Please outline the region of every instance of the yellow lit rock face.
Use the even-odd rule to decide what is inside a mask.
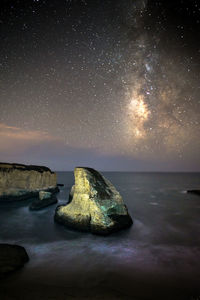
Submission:
[[[52,172],[49,168],[37,166],[30,166],[15,164],[10,164],[0,163],[0,200],[4,200],[8,199],[12,200],[23,199],[27,198],[32,195],[38,194],[40,190],[52,190],[52,191],[56,190],[57,183],[56,182],[56,174]]]
[[[93,233],[105,235],[123,228],[128,227],[132,224],[132,220],[128,213],[127,209],[120,194],[109,181],[94,169],[88,168],[77,167],[74,172],[75,178],[75,184],[72,188],[69,198],[70,203],[64,206],[60,206],[56,209],[55,220],[69,227],[84,231],[90,231]]]
[[[41,191],[39,193],[39,200],[44,201],[42,200],[50,199],[52,197],[52,193],[51,192]]]

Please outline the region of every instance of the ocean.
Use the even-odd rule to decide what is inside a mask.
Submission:
[[[0,242],[18,244],[24,246],[27,250],[30,260],[23,268],[0,282],[0,299],[38,299],[121,299],[144,300],[162,299],[200,300],[200,197],[195,195],[186,193],[187,189],[200,189],[200,173],[155,173],[103,172],[104,176],[110,180],[121,194],[134,221],[133,227],[105,237],[73,231],[53,222],[56,205],[67,203],[70,188],[74,181],[73,172],[57,172],[58,182],[65,184],[57,195],[59,203],[38,211],[30,211],[28,206],[32,200],[0,204]]]

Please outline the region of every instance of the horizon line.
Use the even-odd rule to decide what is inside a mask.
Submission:
[[[143,171],[145,170],[141,171],[137,171],[131,170],[132,171],[128,170],[130,171],[122,170],[97,170],[100,172],[116,172],[120,173],[118,172],[125,173],[123,172],[130,173],[200,173],[200,169],[199,171]],[[74,168],[73,170],[52,170],[55,172],[74,172]]]

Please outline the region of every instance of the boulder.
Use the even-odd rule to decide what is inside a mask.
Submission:
[[[34,200],[29,207],[30,210],[38,210],[46,207],[50,205],[54,204],[58,202],[56,197],[52,193],[43,191],[40,191],[39,194],[39,199]]]
[[[83,231],[89,231],[96,234],[106,235],[124,228],[131,226],[133,222],[131,218],[120,194],[111,183],[107,179],[94,169],[81,167],[77,167],[74,172],[75,178],[75,184],[72,188],[69,198],[69,203],[66,205],[58,206],[55,213],[55,221],[65,225],[71,228]]]
[[[39,194],[39,198],[40,200],[49,199],[52,197],[52,193],[50,192],[40,191]]]
[[[23,200],[29,198],[38,196],[40,190],[55,192],[59,191],[57,185],[56,178],[56,174],[46,167],[42,166],[25,165],[19,164],[0,163],[0,201],[17,200]]]
[[[0,278],[4,277],[5,275],[14,271],[22,267],[29,259],[28,255],[26,251],[23,247],[16,245],[4,244],[0,244]]]

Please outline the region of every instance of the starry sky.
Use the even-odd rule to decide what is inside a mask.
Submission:
[[[47,165],[54,170],[71,170],[78,165],[93,167],[100,170],[129,171],[200,171],[200,123],[200,1],[196,0],[153,1],[153,0],[42,0],[23,1],[19,0],[2,0],[0,6],[0,154],[0,161]]]

